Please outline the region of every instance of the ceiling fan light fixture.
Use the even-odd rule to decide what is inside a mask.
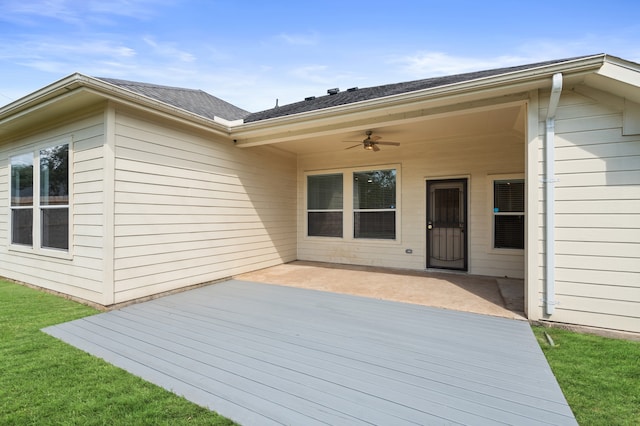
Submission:
[[[379,145],[385,145],[400,146],[400,142],[380,141],[381,137],[376,135],[377,136],[372,136],[372,131],[367,129],[366,133],[367,137],[358,144],[349,147],[344,149],[352,149],[361,146],[366,150],[376,152],[380,151]],[[355,141],[342,141],[345,142],[357,142]]]

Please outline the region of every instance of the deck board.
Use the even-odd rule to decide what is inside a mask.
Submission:
[[[332,424],[466,424],[573,425],[577,424],[527,322],[333,293],[232,280],[46,328],[46,332],[124,369],[244,424]]]

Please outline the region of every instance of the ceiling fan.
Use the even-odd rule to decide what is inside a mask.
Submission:
[[[375,152],[380,151],[379,145],[387,145],[398,146],[401,144],[398,142],[392,142],[388,141],[384,142],[380,141],[381,137],[376,135],[377,136],[372,136],[372,131],[367,129],[366,133],[367,137],[363,140],[357,144],[345,149],[350,149],[355,148],[362,145],[365,150],[371,150]],[[346,142],[357,142],[355,141],[343,141]]]

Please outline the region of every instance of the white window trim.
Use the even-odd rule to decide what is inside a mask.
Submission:
[[[487,187],[489,214],[488,216],[490,235],[488,239],[489,243],[488,252],[493,254],[514,255],[523,255],[525,249],[503,248],[495,248],[495,230],[494,195],[494,185],[495,181],[512,180],[524,180],[525,183],[524,196],[527,197],[526,185],[526,181],[524,173],[518,173],[516,174],[502,174],[488,175]],[[525,220],[527,215],[526,208],[526,198],[525,200],[525,210],[522,214],[511,212],[505,213],[502,215],[520,215],[524,214]],[[525,225],[525,242],[524,246],[526,249],[526,234],[527,230]]]
[[[402,244],[401,211],[402,202],[401,197],[402,179],[401,164],[383,164],[379,165],[362,166],[336,169],[328,169],[308,171],[304,172],[304,239],[311,241],[342,241],[346,243],[356,243],[379,245],[397,245]],[[395,214],[396,224],[396,239],[384,239],[354,238],[354,228],[353,217],[355,211],[362,211],[359,209],[354,209],[353,200],[353,173],[389,169],[396,169],[396,195]],[[319,175],[325,175],[328,174],[343,174],[343,237],[334,237],[308,236],[308,211],[307,207],[308,187],[308,176]],[[382,209],[379,211],[391,211],[388,209]],[[367,211],[377,211],[375,210],[364,210]]]
[[[33,254],[63,259],[73,259],[73,239],[72,241],[73,229],[72,219],[73,193],[72,169],[73,161],[73,142],[72,137],[65,137],[48,140],[28,147],[30,148],[12,152],[8,156],[8,184],[9,188],[7,245],[9,251]],[[41,235],[42,226],[40,196],[40,151],[49,147],[68,144],[68,192],[68,234],[68,250],[41,247],[42,233]],[[12,219],[11,190],[11,181],[12,171],[11,158],[23,154],[33,154],[33,205],[30,207],[33,212],[32,246],[28,246],[12,243],[12,232],[13,228]],[[45,208],[64,208],[64,206],[48,206]]]

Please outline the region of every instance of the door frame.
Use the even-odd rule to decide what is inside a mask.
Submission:
[[[440,270],[451,271],[468,272],[470,263],[469,254],[469,223],[470,189],[470,176],[466,175],[460,176],[453,176],[426,178],[424,191],[425,197],[425,214],[424,218],[425,242],[425,252],[426,256],[424,265],[427,270]],[[464,264],[463,268],[456,268],[434,267],[429,266],[430,252],[430,241],[428,225],[429,219],[430,199],[429,192],[431,184],[438,183],[445,183],[448,182],[463,183],[463,190],[465,193],[463,198],[464,202],[463,216],[464,220]]]

